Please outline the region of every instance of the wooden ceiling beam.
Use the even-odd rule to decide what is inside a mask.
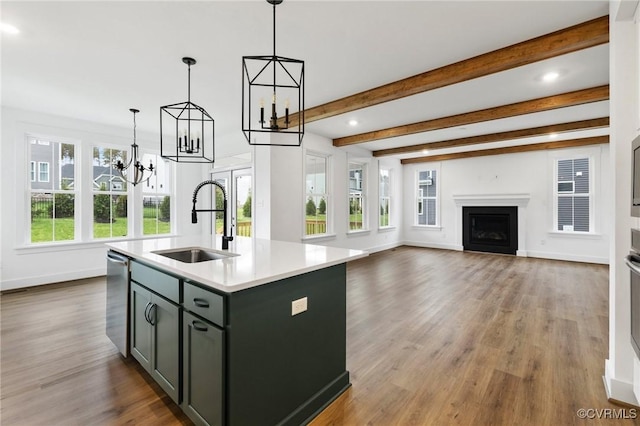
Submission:
[[[521,102],[445,117],[358,134],[334,139],[332,145],[338,147],[395,137],[459,126],[540,112],[605,100],[609,100],[609,85],[595,87]]]
[[[497,155],[556,149],[575,147],[598,144],[609,144],[609,135],[600,136],[552,142],[541,143],[500,148],[472,151],[457,153],[426,156],[400,160],[402,164],[409,164],[440,161]]]
[[[583,23],[467,59],[349,96],[304,110],[305,123],[308,123],[409,96],[511,69],[576,51],[608,43],[609,39],[609,19],[607,15]],[[290,126],[298,125],[297,114],[290,114]]]
[[[505,141],[517,139],[547,135],[553,133],[561,133],[570,131],[596,129],[609,126],[609,117],[599,118],[544,126],[533,128],[510,131],[442,141],[433,142],[373,151],[373,156],[378,157],[418,152],[424,150],[438,149]]]

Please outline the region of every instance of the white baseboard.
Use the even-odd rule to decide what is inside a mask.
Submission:
[[[633,388],[633,383],[631,383],[613,378],[611,372],[610,363],[607,358],[605,361],[605,373],[603,377],[604,385],[608,400],[612,402],[616,402],[633,405],[634,406],[639,406],[638,401],[635,396]]]
[[[86,270],[74,271],[56,274],[50,274],[32,277],[1,281],[0,285],[0,290],[3,291],[12,290],[40,285],[56,283],[106,275],[106,265],[104,268],[90,269]]]
[[[459,251],[463,251],[463,246],[454,244],[443,243],[439,243],[420,241],[405,241],[401,244],[404,245],[417,247],[432,248],[450,250]]]
[[[401,242],[393,242],[395,243],[391,243],[377,246],[365,249],[370,253],[374,253],[395,248],[402,246],[404,244]]]
[[[543,252],[537,251],[527,251],[527,256],[532,257],[548,259],[569,261],[589,263],[604,264],[609,265],[609,259],[606,257],[603,258],[599,257],[591,256],[575,255],[564,253]]]

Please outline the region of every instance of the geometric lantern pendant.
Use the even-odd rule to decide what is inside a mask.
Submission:
[[[242,68],[243,75],[242,92],[242,129],[247,141],[251,145],[286,146],[300,146],[304,135],[304,61],[276,55],[276,6],[284,0],[266,0],[273,5],[273,55],[251,56],[244,56]]]
[[[161,157],[177,162],[192,163],[213,163],[215,158],[214,153],[214,119],[207,113],[205,109],[191,102],[190,93],[190,69],[196,62],[193,58],[185,57],[181,59],[188,67],[188,101],[164,106],[160,108],[160,128]]]

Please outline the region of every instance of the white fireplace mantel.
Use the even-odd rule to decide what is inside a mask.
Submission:
[[[454,194],[452,197],[456,206],[456,238],[458,250],[463,250],[462,237],[462,207],[473,206],[513,206],[518,207],[518,248],[516,254],[518,256],[526,256],[526,240],[527,206],[531,197],[529,193],[503,193],[499,194]]]
[[[530,199],[530,194],[526,193],[506,193],[501,194],[454,194],[453,199],[457,207],[468,206],[509,206],[526,207]]]

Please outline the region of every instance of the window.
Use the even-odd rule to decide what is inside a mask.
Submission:
[[[430,170],[426,171],[418,171],[417,192],[416,224],[424,226],[436,226],[438,218],[437,217],[437,174],[436,170]]]
[[[590,232],[592,216],[591,214],[590,173],[590,162],[589,158],[577,158],[573,159],[562,159],[556,161],[556,165],[555,188],[554,188],[556,204],[555,215],[555,230],[565,232]]]
[[[38,181],[43,182],[49,182],[49,162],[38,162],[38,170],[39,172],[38,177]]]
[[[327,190],[328,184],[327,176],[328,172],[328,157],[317,154],[307,153],[305,156],[305,182],[306,194],[303,208],[305,213],[305,236],[328,234],[328,229],[329,195]]]
[[[119,159],[126,164],[127,151],[101,147],[93,147],[93,171],[92,175],[93,199],[93,238],[100,238],[124,237],[129,234],[127,199],[127,184],[117,173],[112,164]]]
[[[379,227],[387,227],[392,226],[391,219],[391,174],[390,170],[384,169],[380,169],[379,174]]]
[[[349,163],[349,227],[349,231],[363,230],[367,229],[366,222],[366,164],[354,163]]]
[[[143,155],[142,163],[147,164],[152,163],[154,166],[154,171],[152,176],[148,181],[141,184],[143,193],[142,196],[143,218],[143,235],[149,235],[166,234],[171,233],[171,188],[170,169],[165,161],[159,156],[148,154]]]
[[[89,141],[85,150],[79,141],[57,136],[35,135],[26,134],[24,149],[22,184],[25,198],[24,204],[19,207],[23,219],[18,225],[23,234],[23,239],[19,244],[38,245],[49,243],[82,243],[100,239],[167,235],[176,230],[172,223],[171,204],[174,200],[173,165],[163,161],[156,155],[143,155],[141,159],[147,165],[151,159],[156,171],[149,181],[136,186],[136,190],[118,175],[112,164],[119,159],[126,163],[130,147],[91,146]]]
[[[30,243],[37,243],[75,240],[75,206],[76,194],[72,186],[68,185],[69,181],[73,182],[75,175],[75,144],[49,141],[42,143],[30,137],[29,149],[30,179]],[[50,176],[50,164],[54,165],[53,170],[58,172],[55,176]]]

